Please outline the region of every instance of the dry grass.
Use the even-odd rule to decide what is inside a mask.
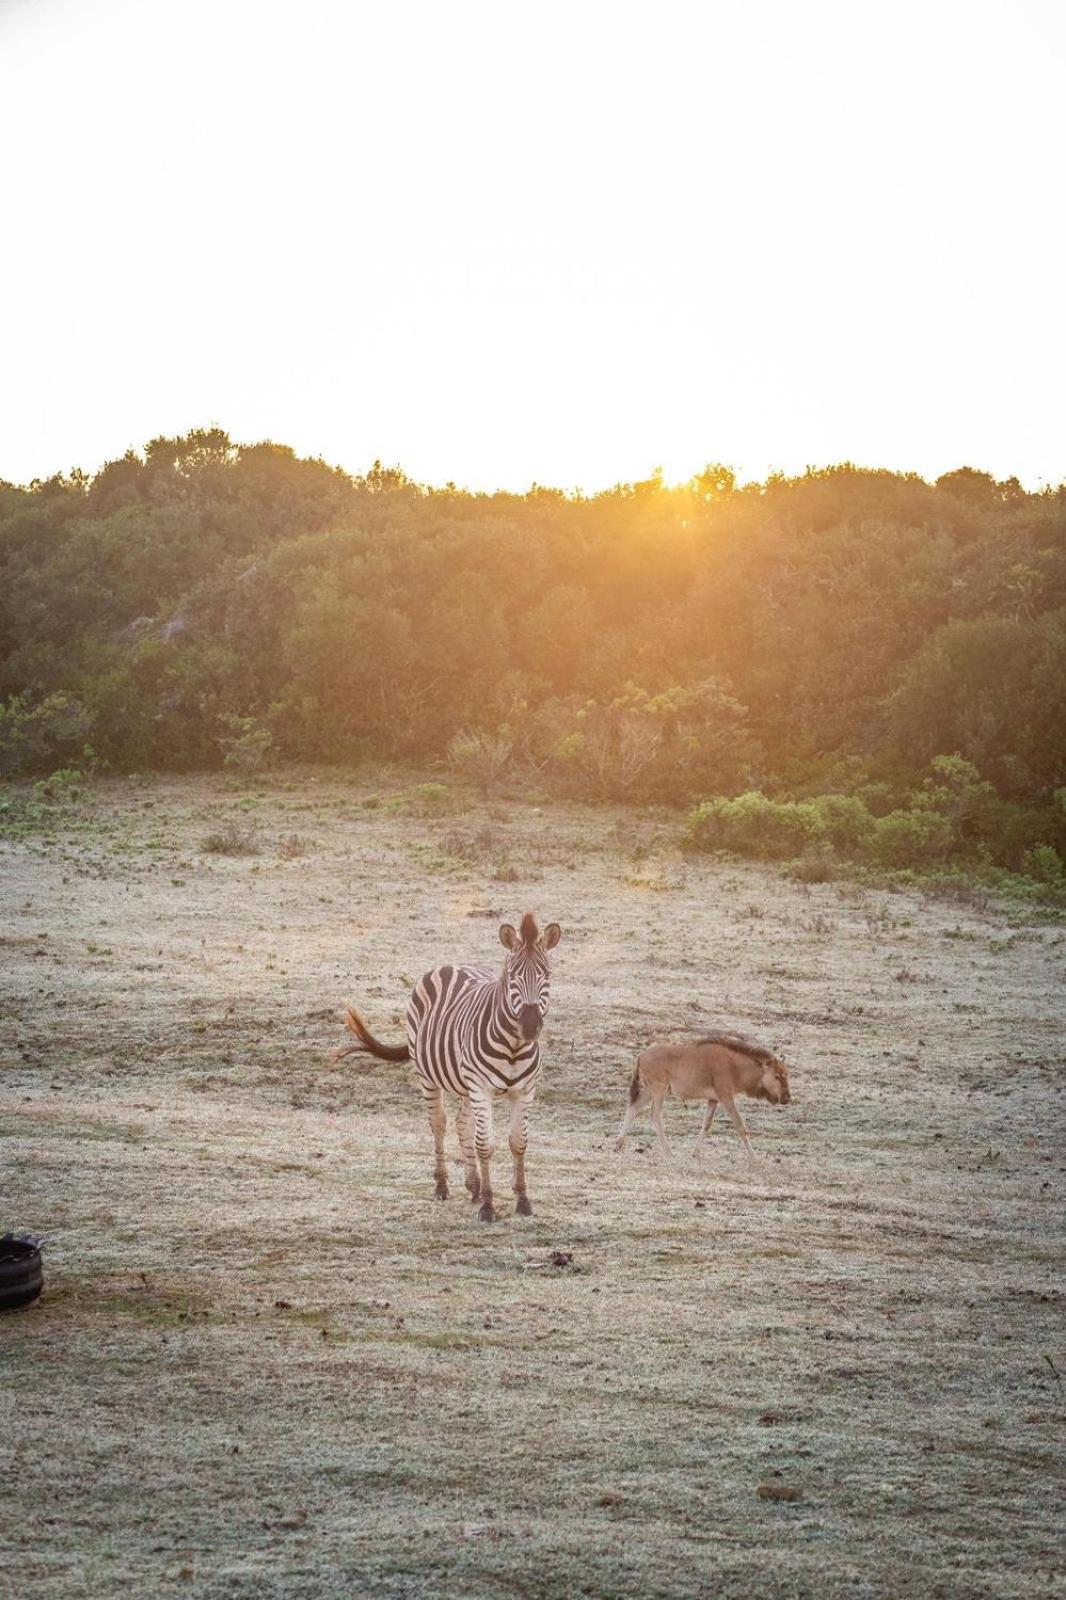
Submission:
[[[3,1321],[2,1540],[21,1595],[386,1596],[1043,1596],[1054,1590],[1066,1371],[1061,1318],[1061,931],[1008,928],[995,907],[945,906],[672,856],[661,823],[578,809],[473,808],[443,857],[438,807],[362,803],[363,791],[312,778],[241,807],[220,781],[100,787],[74,833],[0,848],[4,927],[0,1040],[4,1225],[50,1236],[43,1302]],[[497,960],[496,923],[530,907],[562,923],[543,1095],[534,1111],[529,1170],[536,1217],[478,1226],[464,1198],[433,1204],[428,1133],[403,1070],[328,1065],[340,1002],[359,999],[378,1033],[396,1036],[409,982],[438,958]],[[730,1131],[716,1129],[705,1162],[654,1163],[647,1130],[623,1159],[610,1151],[635,1048],[674,1027],[736,1026],[778,1047],[792,1066],[793,1106],[781,1113],[751,1106],[749,1123],[768,1164],[751,1173]],[[202,854],[204,829],[250,828],[283,844],[252,859]],[[674,1106],[667,1123],[678,1144],[695,1138],[700,1114]],[[314,853],[298,859],[282,842],[313,829]]]

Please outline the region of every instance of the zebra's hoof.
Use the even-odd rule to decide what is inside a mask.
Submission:
[[[481,1222],[490,1223],[496,1221],[496,1214],[492,1205],[490,1202],[485,1202],[480,1207],[478,1215]]]
[[[527,1196],[523,1195],[518,1197],[516,1205],[516,1215],[529,1216],[533,1214],[533,1208]]]
[[[447,1201],[449,1197],[449,1188],[445,1185],[437,1185],[435,1192],[435,1199],[439,1201]]]

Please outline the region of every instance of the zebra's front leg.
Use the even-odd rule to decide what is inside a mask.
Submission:
[[[512,1098],[509,1145],[513,1159],[513,1190],[516,1196],[516,1213],[525,1216],[532,1215],[532,1207],[526,1191],[525,1174],[525,1155],[528,1139],[528,1109],[533,1097],[529,1094]]]
[[[470,1102],[474,1125],[474,1140],[480,1175],[480,1200],[479,1219],[484,1222],[496,1221],[491,1181],[490,1162],[494,1152],[493,1137],[493,1110],[492,1099],[482,1090],[472,1092]]]
[[[464,1096],[460,1101],[456,1121],[458,1134],[465,1167],[465,1182],[472,1201],[476,1203],[480,1199],[481,1185],[479,1176],[474,1133],[474,1119],[469,1099]]]
[[[444,1148],[444,1142],[446,1126],[446,1112],[443,1089],[435,1086],[423,1085],[422,1092],[426,1104],[431,1128],[433,1133],[435,1154],[435,1197],[439,1200],[447,1200],[449,1196]]]

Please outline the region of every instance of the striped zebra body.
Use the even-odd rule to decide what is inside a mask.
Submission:
[[[493,1149],[493,1102],[506,1096],[511,1108],[509,1137],[517,1213],[528,1216],[532,1210],[526,1191],[524,1162],[528,1135],[528,1112],[541,1072],[539,1037],[548,1002],[549,974],[547,955],[561,937],[557,923],[549,924],[542,937],[531,914],[524,916],[519,933],[508,923],[500,928],[500,939],[509,953],[499,978],[474,967],[445,965],[427,972],[413,990],[407,1009],[407,1046],[386,1046],[374,1038],[357,1012],[349,1008],[346,1025],[359,1041],[334,1055],[365,1051],[392,1061],[411,1059],[434,1136],[436,1196],[443,1201],[449,1194],[444,1147],[446,1124],[445,1094],[458,1098],[456,1124],[464,1160],[467,1187],[483,1221],[495,1220],[490,1165]]]
[[[500,986],[497,977],[473,967],[447,965],[427,973],[413,990],[406,1015],[410,1056],[423,1089],[442,1089],[463,1099],[479,1089],[493,1097],[533,1092],[540,1073],[539,1040],[515,1040],[509,1031],[506,1017],[500,1017]]]

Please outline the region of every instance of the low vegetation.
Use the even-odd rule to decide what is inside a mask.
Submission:
[[[1066,820],[1066,788],[1056,790],[1047,816],[1005,803],[972,764],[959,757],[937,757],[931,764],[931,777],[907,795],[905,803],[878,813],[863,795],[828,794],[801,801],[773,800],[758,791],[702,802],[689,814],[689,837],[693,847],[764,860],[792,859],[794,874],[811,882],[831,878],[842,868],[859,865],[883,872],[915,871],[929,878],[961,873],[1011,893],[1066,905],[1066,879],[1060,854],[1048,840]],[[995,866],[1002,857],[1019,861],[1020,871],[1012,873]]]

